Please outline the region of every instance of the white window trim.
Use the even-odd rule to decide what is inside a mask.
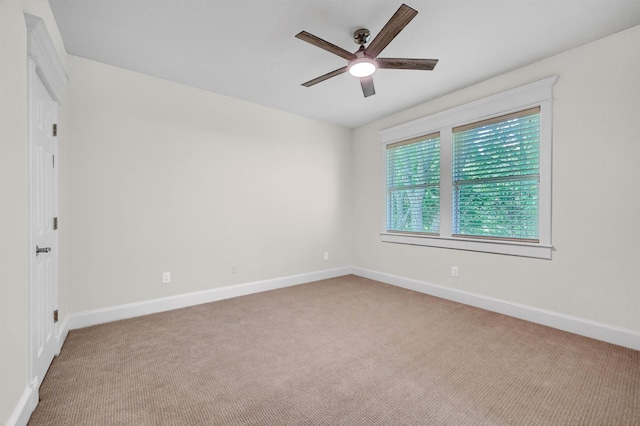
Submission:
[[[392,232],[386,230],[386,195],[384,197],[381,241],[386,242],[436,247],[550,259],[553,251],[551,236],[551,213],[552,138],[552,89],[559,76],[555,75],[538,81],[454,108],[380,131],[383,153],[382,157],[384,174],[382,181],[383,193],[386,194],[386,151],[388,144],[410,139],[439,131],[441,148],[441,199],[440,236]],[[531,243],[451,237],[451,211],[452,207],[451,168],[452,127],[486,119],[530,108],[540,106],[540,156],[539,243]]]

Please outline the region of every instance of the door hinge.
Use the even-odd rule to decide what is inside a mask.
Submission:
[[[53,315],[54,323],[57,323],[58,321],[58,309],[57,309],[53,311]]]
[[[57,137],[57,124],[53,124],[52,127],[52,135],[55,137]]]
[[[55,168],[55,155],[52,155],[52,168]]]
[[[57,230],[58,228],[58,217],[54,217],[53,220],[53,230]]]

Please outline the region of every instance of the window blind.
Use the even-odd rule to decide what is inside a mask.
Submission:
[[[539,214],[539,153],[540,147],[539,116],[540,108],[536,107],[514,113],[453,128],[453,166],[452,170],[453,188],[453,236],[507,239],[538,242]]]
[[[435,234],[439,233],[440,209],[440,133],[435,133],[401,142],[387,145],[387,230],[392,231]]]

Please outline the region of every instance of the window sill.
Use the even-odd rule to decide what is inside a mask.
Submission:
[[[536,258],[547,259],[551,259],[552,255],[553,247],[530,243],[480,240],[457,238],[438,237],[413,234],[404,234],[384,232],[381,235],[381,241],[385,242],[434,247],[482,252]]]

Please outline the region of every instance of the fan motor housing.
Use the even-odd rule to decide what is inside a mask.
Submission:
[[[354,32],[354,42],[362,46],[368,42],[370,38],[370,31],[367,29],[359,29]]]

